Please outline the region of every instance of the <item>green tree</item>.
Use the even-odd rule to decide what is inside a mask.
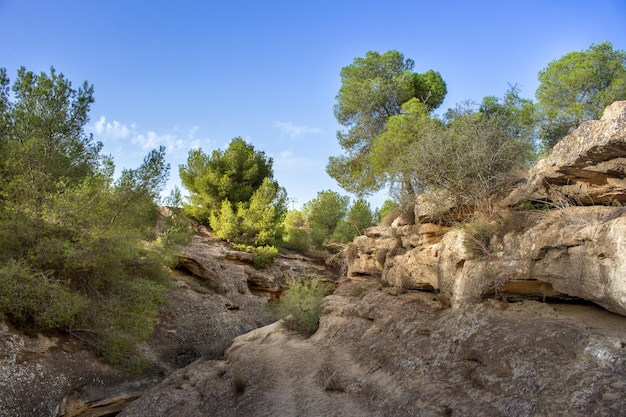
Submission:
[[[439,120],[430,116],[428,109],[422,102],[414,98],[403,104],[401,113],[389,118],[386,131],[381,134],[373,140],[371,155],[372,168],[380,177],[384,177],[387,183],[391,184],[391,188],[397,190],[399,200],[403,201],[404,206],[408,201],[413,202],[416,195],[423,191],[422,183],[415,178],[411,176],[411,169],[412,161],[407,158],[406,151],[413,143],[425,135],[441,126]]]
[[[309,249],[311,242],[308,226],[306,222],[304,211],[294,210],[290,210],[287,214],[283,223],[282,247],[304,253]]]
[[[310,229],[311,237],[313,244],[320,248],[324,247],[325,242],[332,234],[337,226],[346,214],[349,203],[349,197],[341,195],[334,191],[326,190],[318,193],[316,198],[304,204],[303,210],[306,214],[307,223]]]
[[[286,326],[290,329],[304,334],[309,337],[316,332],[319,326],[319,321],[320,305],[324,298],[332,292],[333,288],[316,277],[304,277],[299,279],[292,279],[287,283],[288,287],[277,303],[270,304],[270,307],[279,318],[284,320]]]
[[[330,238],[334,242],[341,244],[351,242],[358,236],[364,234],[365,229],[374,225],[373,216],[369,203],[363,199],[357,199],[349,208],[345,217],[339,222]]]
[[[559,59],[551,62],[539,74],[540,84],[536,92],[536,96],[544,114],[545,120],[542,130],[542,136],[545,148],[549,149],[572,129],[580,125],[583,121],[600,118],[605,107],[618,100],[626,100],[626,52],[619,50],[613,50],[611,42],[603,42],[584,51],[569,52]]]
[[[517,129],[512,129],[509,124],[512,116],[505,111],[507,106],[488,112],[477,111],[473,105],[459,106],[448,114],[446,124],[436,123],[428,123],[413,131],[415,124],[406,123],[407,130],[400,129],[400,135],[414,136],[397,162],[398,169],[414,183],[414,187],[426,192],[446,190],[461,205],[488,211],[492,211],[492,197],[504,191],[515,177],[516,171],[524,168],[534,155],[531,139],[526,135],[520,135]],[[402,115],[397,118],[408,117]]]
[[[331,157],[327,166],[327,171],[345,190],[361,194],[377,191],[385,185],[386,179],[372,168],[370,159],[372,142],[375,138],[385,131],[388,118],[401,113],[402,105],[414,97],[423,103],[428,112],[441,105],[447,91],[445,82],[437,72],[430,70],[423,74],[412,73],[415,61],[405,58],[400,52],[391,50],[381,55],[377,52],[369,51],[364,58],[357,57],[351,65],[342,68],[341,73],[342,84],[336,99],[334,110],[335,118],[348,130],[337,132],[339,143],[348,155]]]
[[[189,204],[184,204],[184,211],[196,219],[206,224],[211,213],[220,211],[224,200],[230,202],[234,211],[238,203],[242,202],[247,204],[256,190],[260,188],[266,178],[273,179],[272,159],[265,156],[265,153],[256,151],[253,145],[246,143],[242,138],[238,137],[232,140],[225,151],[215,150],[210,156],[203,153],[201,149],[191,150],[188,156],[187,164],[179,166],[179,172],[183,185],[190,193]]]
[[[3,134],[1,147],[0,218],[0,312],[19,327],[38,331],[53,328],[65,331],[91,345],[107,359],[115,364],[124,362],[134,345],[149,336],[156,320],[158,304],[169,282],[169,275],[164,266],[174,261],[166,246],[176,244],[179,239],[159,239],[155,233],[157,214],[155,201],[167,177],[169,167],[164,160],[164,148],[150,152],[138,169],[125,169],[117,181],[113,179],[114,165],[111,159],[100,154],[101,145],[84,133],[94,89],[86,83],[76,90],[66,78],[54,70],[38,75],[21,68],[12,87],[13,94],[8,96],[5,71],[0,71]]]
[[[494,96],[488,96],[484,98],[478,111],[485,116],[500,118],[507,130],[507,136],[529,142],[534,142],[537,138],[537,131],[540,118],[538,107],[532,100],[521,98],[519,94],[520,91],[517,85],[512,85],[505,93],[504,97],[500,99]]]
[[[277,234],[284,219],[287,209],[287,194],[284,188],[279,186],[276,181],[272,181],[268,178],[265,178],[262,184],[253,194],[247,207],[243,203],[239,203],[239,216],[241,219],[241,225],[244,238],[249,240],[255,245],[273,245],[279,237]]]
[[[280,226],[287,210],[287,193],[273,178],[272,159],[266,157],[264,152],[257,152],[252,145],[248,144],[241,138],[234,138],[225,151],[216,150],[209,157],[200,150],[192,150],[189,154],[187,165],[180,165],[180,173],[183,184],[191,193],[189,199],[191,204],[183,204],[184,211],[203,223],[208,223],[219,238],[238,244],[273,245],[280,231]]]

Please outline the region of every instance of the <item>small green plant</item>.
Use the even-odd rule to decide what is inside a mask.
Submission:
[[[255,268],[259,269],[263,269],[268,267],[272,264],[279,253],[277,248],[273,246],[266,245],[266,246],[255,247],[252,252],[253,258],[253,264]]]
[[[272,264],[279,253],[278,249],[276,247],[268,245],[256,247],[252,246],[235,244],[234,247],[239,250],[247,252],[252,254],[253,266],[257,269],[264,269],[268,267]]]
[[[27,264],[11,260],[0,268],[0,313],[9,318],[11,322],[27,331],[54,328],[60,329],[69,327],[75,322],[77,315],[87,307],[88,303],[87,299],[69,291],[65,287],[45,273],[31,271]]]
[[[288,288],[283,294],[278,302],[272,304],[270,308],[275,312],[278,317],[285,319],[286,326],[290,329],[305,334],[309,336],[315,333],[319,325],[319,307],[324,297],[330,293],[332,289],[329,285],[324,283],[318,278],[309,278],[293,279],[288,282]]]

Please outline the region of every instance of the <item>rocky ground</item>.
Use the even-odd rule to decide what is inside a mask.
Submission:
[[[320,330],[309,340],[288,331],[279,322],[238,337],[227,352],[225,360],[202,359],[170,376],[164,383],[129,406],[121,416],[306,416],[546,416],[567,414],[573,416],[626,416],[626,318],[592,305],[550,304],[533,301],[510,303],[491,301],[455,309],[443,309],[435,294],[418,291],[400,293],[372,279],[344,281],[335,293],[324,300]]]
[[[267,300],[279,292],[284,281],[292,276],[318,275],[329,281],[337,281],[339,277],[336,271],[317,258],[284,252],[269,269],[259,270],[253,268],[250,254],[234,250],[226,243],[213,240],[207,230],[200,227],[191,244],[183,250],[181,268],[173,271],[174,285],[167,295],[167,301],[161,308],[158,323],[151,338],[139,346],[140,353],[154,364],[150,368],[139,374],[125,372],[111,367],[79,343],[63,334],[49,334],[26,335],[0,321],[0,417],[111,416],[158,384],[174,371],[190,364],[199,358],[222,358],[225,350],[235,337],[272,322],[274,318],[266,307]]]
[[[147,372],[134,375],[110,368],[76,342],[55,334],[27,336],[0,322],[0,416],[187,416],[619,416],[626,416],[626,208],[626,102],[613,103],[601,120],[588,122],[557,144],[551,157],[538,163],[501,204],[496,218],[473,221],[473,227],[489,228],[491,234],[477,245],[468,228],[437,224],[434,220],[456,215],[453,206],[416,204],[415,225],[398,218],[388,227],[373,227],[345,248],[346,272],[340,274],[315,258],[284,252],[268,270],[253,269],[251,256],[212,239],[208,231],[200,228],[191,245],[182,252],[183,261],[153,337],[139,348],[155,363]],[[288,331],[281,322],[274,323],[265,306],[268,299],[276,298],[288,277],[314,275],[338,283],[335,292],[323,300],[319,330],[310,338]]]

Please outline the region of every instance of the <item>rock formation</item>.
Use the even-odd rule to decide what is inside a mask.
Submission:
[[[499,218],[452,227],[432,223],[441,213],[429,213],[428,201],[417,202],[415,215],[418,225],[396,220],[390,227],[373,227],[346,247],[347,274],[322,304],[319,330],[310,338],[288,331],[281,321],[271,324],[263,305],[280,291],[281,283],[291,275],[323,275],[334,281],[333,272],[303,256],[283,254],[268,271],[254,270],[250,256],[211,239],[203,228],[182,254],[181,270],[153,338],[142,348],[157,360],[151,372],[135,377],[109,369],[73,342],[41,336],[32,339],[0,326],[0,416],[112,415],[124,407],[120,417],[167,416],[502,416],[626,416],[626,221],[624,171],[626,167],[626,101],[609,106],[601,121],[587,122],[556,146],[552,156],[538,163],[503,202]],[[445,206],[445,210],[463,216],[465,211]],[[162,382],[136,400],[132,400],[158,381]]]
[[[606,108],[601,119],[586,121],[571,134],[556,144],[551,155],[547,158],[540,161],[531,170],[525,184],[513,192],[505,201],[506,205],[513,206],[526,202],[536,203],[547,202],[558,205],[565,199],[570,202],[587,205],[626,201],[626,101],[619,101]]]
[[[442,309],[434,294],[412,290],[399,295],[372,279],[356,279],[343,282],[334,294],[325,298],[319,331],[310,340],[289,332],[279,322],[239,337],[227,351],[225,361],[202,359],[175,373],[157,388],[133,403],[121,413],[120,417],[136,417],[184,415],[188,417],[213,416],[485,416],[622,415],[626,401],[626,351],[625,318],[593,306],[554,305],[532,301],[511,304],[506,310],[498,303],[468,305],[455,309]]]
[[[394,228],[371,228],[348,248],[348,276],[367,275],[381,276],[384,283],[406,289],[431,289],[450,299],[453,306],[479,302],[485,296],[582,299],[596,303],[613,312],[626,315],[626,242],[623,238],[626,231],[626,209],[615,203],[626,201],[624,171],[626,167],[626,102],[617,102],[606,109],[601,121],[588,121],[555,146],[554,153],[531,169],[527,179],[505,199],[500,221],[488,226],[495,229],[486,246],[483,242],[473,242],[470,234],[461,227],[452,229],[428,223]],[[417,204],[415,218],[428,218],[429,204],[424,207]],[[582,206],[593,202],[614,203],[607,206]],[[543,210],[533,210],[539,204]]]
[[[538,164],[505,201],[499,220],[453,228],[424,222],[437,218],[418,202],[415,217],[421,224],[392,223],[392,227],[373,227],[347,247],[348,275],[323,303],[319,331],[309,339],[287,331],[279,322],[236,338],[223,360],[202,359],[177,372],[148,394],[131,404],[120,416],[137,417],[157,415],[214,416],[344,416],[473,416],[624,415],[626,400],[626,244],[626,210],[618,204],[626,200],[623,187],[626,149],[626,101],[608,107],[602,120],[586,123],[556,147],[552,156]]]
[[[220,358],[235,337],[270,323],[274,319],[266,307],[268,298],[280,291],[281,284],[291,276],[318,275],[330,281],[339,279],[333,270],[312,258],[286,253],[277,258],[273,266],[267,270],[253,269],[250,254],[233,250],[228,244],[213,240],[205,228],[199,227],[198,232],[189,246],[182,251],[181,269],[173,271],[175,278],[174,287],[167,295],[167,302],[160,308],[159,321],[151,338],[138,347],[142,355],[154,363],[148,370],[137,375],[112,368],[78,342],[60,334],[53,334],[28,336],[0,322],[0,417],[95,416],[112,415],[156,385],[172,372],[191,363],[199,358]]]

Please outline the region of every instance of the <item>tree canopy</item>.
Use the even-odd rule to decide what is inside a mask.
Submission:
[[[210,225],[218,237],[232,242],[258,245],[273,244],[277,237],[278,229],[287,211],[287,193],[273,178],[272,159],[265,156],[264,152],[256,151],[253,145],[246,143],[241,137],[232,139],[226,151],[216,150],[209,156],[200,149],[190,151],[186,165],[180,165],[180,176],[184,186],[190,191],[189,202],[183,205],[185,212],[201,222]]]
[[[118,179],[113,178],[114,166],[111,158],[101,154],[101,144],[85,133],[84,127],[89,119],[90,105],[94,102],[93,87],[85,83],[75,90],[70,81],[53,69],[48,73],[35,74],[21,67],[12,87],[4,70],[0,70],[0,125],[2,129],[0,150],[0,312],[16,325],[31,330],[57,329],[65,331],[86,342],[112,362],[120,363],[126,359],[134,344],[148,337],[156,320],[157,306],[170,277],[164,267],[170,260],[165,243],[154,234],[157,212],[155,201],[167,178],[169,167],[165,162],[164,148],[151,151],[137,169],[124,169]]]
[[[372,51],[367,52],[365,58],[355,58],[352,64],[341,69],[342,84],[336,99],[334,110],[335,118],[348,129],[337,133],[339,143],[347,154],[336,157],[331,157],[327,166],[327,171],[345,190],[359,194],[365,194],[379,190],[386,184],[386,178],[373,169],[370,158],[373,140],[386,130],[387,122],[389,118],[402,112],[402,105],[413,98],[418,99],[429,113],[441,105],[447,92],[447,87],[439,73],[430,70],[422,74],[413,73],[414,61],[406,58],[400,52],[392,50],[382,54]]]
[[[180,176],[184,187],[190,191],[189,204],[184,205],[185,211],[198,220],[206,223],[212,212],[221,210],[223,201],[227,201],[235,208],[236,204],[242,202],[247,203],[255,192],[263,183],[266,178],[273,180],[272,159],[267,157],[264,152],[256,151],[253,145],[247,143],[240,137],[235,137],[230,143],[226,150],[214,150],[211,155],[204,154],[202,149],[190,150],[186,164],[179,167]]]
[[[539,105],[544,113],[545,121],[542,131],[542,136],[547,149],[551,147],[571,130],[580,125],[583,121],[600,118],[605,107],[618,100],[626,100],[626,52],[619,50],[613,50],[611,42],[605,42],[595,45],[591,45],[588,50],[569,52],[562,57],[549,63],[539,74],[540,84],[536,92]]]
[[[402,113],[389,118],[387,128],[374,142],[373,151],[375,166],[381,166],[389,176],[389,181],[397,184],[403,191],[409,190],[407,208],[417,194],[435,192],[444,190],[461,205],[489,210],[491,197],[505,188],[510,183],[511,175],[517,169],[523,168],[532,157],[533,124],[534,106],[529,101],[519,98],[516,88],[512,88],[502,100],[486,96],[480,109],[470,103],[448,111],[444,121],[430,116],[423,103],[414,99],[404,104]],[[399,202],[405,203],[400,192]]]

